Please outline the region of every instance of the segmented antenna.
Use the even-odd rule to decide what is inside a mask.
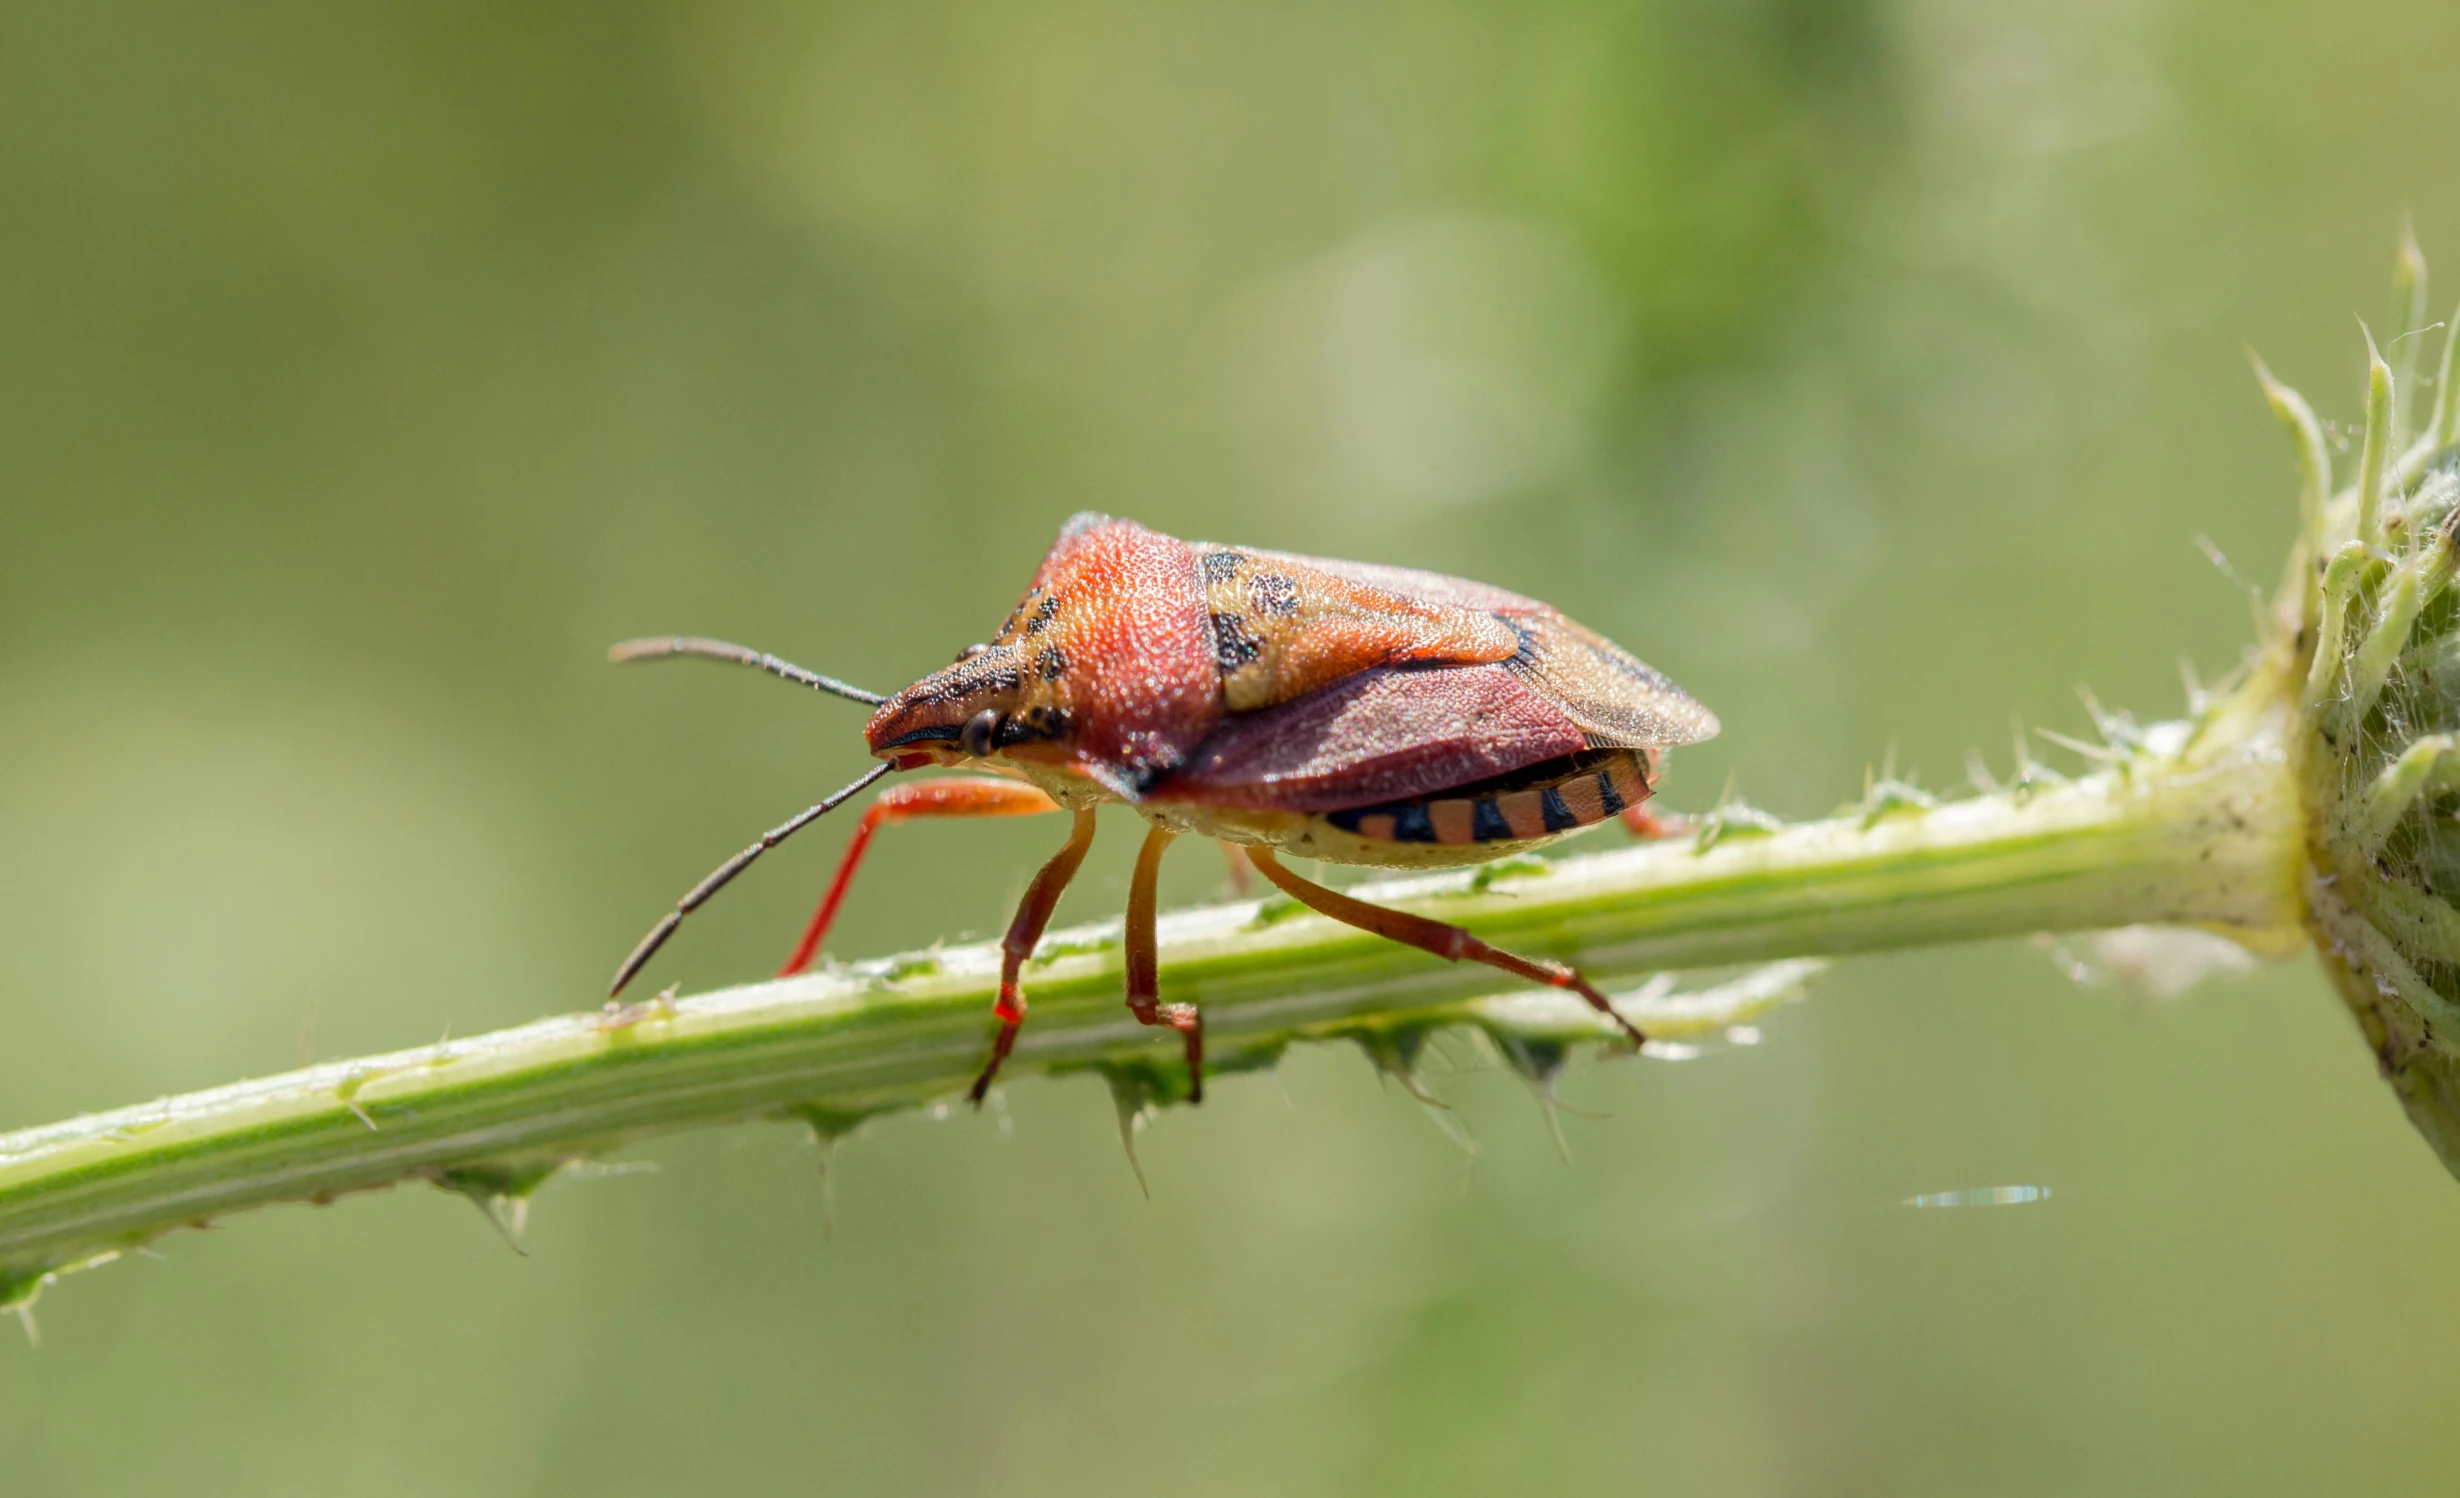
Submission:
[[[869,706],[878,706],[886,700],[884,696],[787,662],[779,657],[731,642],[701,637],[660,637],[624,641],[609,648],[608,660],[620,663],[680,656],[694,656],[749,666],[789,681]]]
[[[649,931],[617,970],[608,993],[617,996],[674,932],[685,916],[699,907],[768,850],[894,770],[894,764],[883,762],[849,785],[783,823],[714,870],[681,899],[676,906]]]

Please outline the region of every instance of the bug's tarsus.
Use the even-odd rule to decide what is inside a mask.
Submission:
[[[1631,1042],[1635,1051],[1643,1049],[1647,1042],[1646,1034],[1616,1009],[1608,997],[1575,968],[1551,961],[1523,959],[1488,947],[1485,953],[1464,954],[1552,986],[1570,989],[1578,994],[1594,1009],[1618,1026]]]
[[[883,761],[855,781],[777,827],[715,869],[682,898],[675,907],[650,930],[617,970],[608,993],[616,997],[665,942],[686,916],[710,898],[766,851],[894,770],[894,765]]]
[[[1026,1012],[1020,979],[1023,964],[1032,953],[1057,906],[1060,896],[1084,859],[1095,832],[1095,815],[1091,807],[1077,810],[1069,840],[1036,874],[1002,942],[1002,967],[999,995],[993,1011],[1002,1023],[990,1059],[968,1093],[971,1101],[979,1109],[1000,1067],[1012,1049]]]
[[[702,637],[652,637],[621,642],[608,649],[609,662],[622,663],[685,656],[716,660],[753,667],[792,682],[869,706],[877,706],[886,701],[885,696],[788,662],[775,655],[730,642]]]
[[[1248,856],[1265,878],[1292,898],[1330,919],[1421,949],[1451,961],[1475,961],[1535,982],[1573,991],[1623,1030],[1637,1050],[1646,1044],[1646,1034],[1616,1010],[1607,997],[1574,968],[1552,960],[1527,958],[1493,946],[1457,926],[1362,901],[1307,880],[1284,868],[1271,848],[1251,847]]]

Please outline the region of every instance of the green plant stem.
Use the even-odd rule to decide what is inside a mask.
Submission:
[[[0,1306],[28,1299],[45,1277],[249,1206],[333,1197],[421,1178],[487,1201],[514,1201],[561,1165],[648,1134],[759,1116],[797,1116],[832,1134],[871,1114],[960,1096],[987,1054],[998,953],[979,944],[605,1012],[587,1012],[395,1054],[346,1061],[0,1136]],[[2302,821],[2279,734],[2288,689],[2281,672],[2265,674],[2194,727],[2121,744],[2113,765],[2086,778],[1935,807],[1878,796],[1854,814],[1765,833],[1723,820],[1724,836],[1678,839],[1556,861],[1391,882],[1358,892],[1467,925],[1499,945],[1577,960],[1603,975],[1871,951],[2034,932],[2160,923],[2220,928],[2265,951],[2298,942]],[[1484,999],[1502,986],[1491,969],[1446,963],[1270,901],[1166,916],[1160,930],[1164,994],[1201,1004],[1212,1063],[1222,1071],[1267,1064],[1291,1041],[1348,1036],[1388,1044],[1446,1024],[1477,1023],[1507,1045],[1554,1047],[1611,1033],[1600,1019],[1559,995]],[[1054,933],[1027,976],[1032,1012],[1007,1074],[1099,1069],[1157,1099],[1179,1086],[1176,1036],[1139,1028],[1121,1007],[1118,924]],[[1683,1028],[1682,1009],[1641,1003],[1632,1013],[1661,1036]]]

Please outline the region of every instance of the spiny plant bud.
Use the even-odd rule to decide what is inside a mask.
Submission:
[[[2452,587],[2460,512],[2460,451],[2455,451],[2454,337],[2447,338],[2425,431],[2410,433],[2417,337],[2404,333],[2398,373],[2369,339],[2366,424],[2353,483],[2335,493],[2321,427],[2304,401],[2256,367],[2299,452],[2305,477],[2302,532],[2278,606],[2287,629],[2298,728],[2289,747],[2308,819],[2307,917],[2327,968],[2412,1120],[2454,1174],[2460,1174],[2460,906],[2460,629],[2460,591]],[[2423,261],[2404,254],[2402,289],[2412,309],[2423,306]]]

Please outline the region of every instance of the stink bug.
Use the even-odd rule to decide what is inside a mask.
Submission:
[[[863,815],[823,901],[780,976],[801,972],[818,952],[876,827],[913,818],[1073,813],[1070,838],[1034,878],[1004,938],[997,1035],[970,1095],[980,1103],[1026,1017],[1019,975],[1091,842],[1098,805],[1124,802],[1151,824],[1131,881],[1125,924],[1126,1002],[1139,1021],[1183,1032],[1193,1100],[1202,1099],[1202,1028],[1194,1005],[1160,1002],[1155,941],[1155,882],[1163,849],[1184,833],[1235,843],[1270,883],[1320,914],[1455,961],[1467,959],[1579,994],[1642,1045],[1646,1039],[1573,967],[1498,950],[1456,926],[1366,903],[1299,877],[1279,861],[1280,852],[1350,864],[1417,868],[1471,864],[1530,850],[1619,814],[1631,821],[1655,786],[1664,749],[1713,737],[1718,720],[1660,673],[1549,607],[1493,587],[1425,572],[1182,541],[1090,512],[1070,519],[997,636],[889,698],[736,645],[691,637],[625,642],[610,652],[618,662],[682,655],[733,661],[876,708],[864,732],[877,767],[766,835],[694,887],[620,965],[611,992],[619,992],[691,912],[773,845],[891,772],[939,766],[992,772],[892,785]]]

